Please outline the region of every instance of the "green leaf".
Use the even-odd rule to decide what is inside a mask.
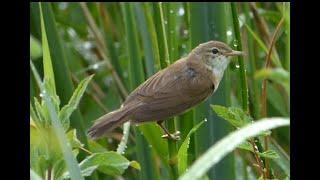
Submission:
[[[42,48],[40,43],[38,39],[34,38],[31,34],[30,36],[30,55],[32,60],[34,60],[42,56]]]
[[[217,114],[219,116],[226,120],[232,125],[237,128],[242,127],[247,124],[252,122],[253,120],[252,118],[245,113],[242,109],[234,107],[230,107],[228,108],[223,106],[217,105],[210,105]]]
[[[140,164],[136,161],[131,161],[130,164],[130,166],[138,170],[141,170]]]
[[[91,166],[82,170],[81,169],[81,174],[84,178],[85,177],[91,176],[91,175],[98,167],[98,165],[94,166]],[[70,176],[68,171],[66,172],[62,175],[62,179],[70,179]]]
[[[78,148],[83,147],[83,145],[77,138],[76,129],[72,129],[74,130],[70,130],[67,134],[67,138],[69,142],[70,143],[72,148]]]
[[[82,169],[86,169],[93,166],[98,166],[98,170],[106,174],[116,176],[114,175],[119,175],[123,174],[126,169],[131,165],[134,167],[139,167],[135,161],[133,164],[123,156],[115,152],[109,151],[110,152],[99,153],[95,153],[91,155],[84,160],[80,163],[80,168]]]
[[[75,90],[67,105],[64,106],[59,113],[59,118],[61,121],[62,125],[63,125],[65,130],[67,130],[69,127],[70,122],[69,119],[73,111],[75,110],[79,103],[81,98],[83,95],[90,81],[94,75],[90,75],[92,76],[87,77],[79,83],[78,87]]]
[[[51,83],[50,85],[53,89],[54,94],[56,94],[55,82],[54,75],[50,53],[49,46],[46,34],[46,31],[43,18],[42,10],[41,10],[40,11],[41,29],[42,39],[42,43],[43,59],[44,77],[44,79],[47,79],[49,83]],[[41,6],[40,5],[40,10],[41,8]]]
[[[178,169],[179,175],[180,175],[186,171],[188,163],[188,150],[190,142],[190,137],[203,123],[207,120],[205,120],[199,123],[190,130],[184,141],[181,145],[178,151],[177,158],[178,156]]]
[[[31,169],[30,170],[30,180],[42,180],[42,178],[36,173]]]
[[[288,126],[290,123],[289,119],[285,118],[266,118],[255,122],[240,129],[230,134],[219,141],[211,147],[198,159],[196,161],[189,169],[186,173],[179,178],[181,180],[198,179],[206,173],[212,166],[216,164],[224,157],[229,153],[235,149],[238,145],[242,143],[249,138],[253,137],[264,131],[276,128],[282,126]]]
[[[258,154],[262,157],[273,159],[275,159],[279,158],[279,156],[275,151],[271,150],[266,150],[268,151],[265,151],[261,153]]]
[[[275,151],[271,150],[268,150],[261,153],[258,153],[260,157],[268,158],[270,159],[274,159],[279,158],[279,156]],[[252,145],[247,141],[245,141],[245,142],[241,144],[238,146],[236,147],[238,148],[253,152],[254,152]]]

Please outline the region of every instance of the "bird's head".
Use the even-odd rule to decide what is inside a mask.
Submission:
[[[226,66],[230,63],[229,57],[243,55],[243,52],[234,50],[229,47],[228,45],[222,42],[216,41],[208,41],[210,42],[203,43],[197,46],[192,52],[197,58],[197,60],[198,60],[204,63],[208,66],[212,68],[217,68]]]
[[[204,63],[209,70],[211,70],[216,80],[216,86],[218,85],[223,76],[224,72],[228,65],[230,61],[230,57],[242,55],[244,54],[243,52],[234,50],[231,48],[226,44],[222,42],[216,41],[208,41],[210,42],[203,43],[194,48],[190,54],[194,58],[189,58],[195,61],[197,61],[201,63]]]

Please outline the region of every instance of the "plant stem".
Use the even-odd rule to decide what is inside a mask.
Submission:
[[[282,18],[278,24],[274,32],[271,40],[269,49],[268,53],[266,57],[266,61],[265,68],[267,69],[270,67],[271,63],[271,58],[272,50],[275,44],[276,40],[276,38],[283,23],[285,19],[283,16]],[[267,115],[267,79],[264,79],[262,85],[262,92],[261,96],[262,100],[262,104],[261,109],[262,107],[261,113],[262,113],[261,117],[266,117]],[[269,162],[266,158],[265,162],[266,170],[266,176],[268,179],[269,175]],[[268,150],[268,146],[269,136],[265,136],[264,139],[264,145],[265,150]]]
[[[103,38],[90,12],[89,11],[87,6],[86,3],[82,2],[80,2],[80,5],[84,13],[84,15],[86,19],[88,22],[89,26],[93,32],[95,38],[97,42],[97,48],[102,57],[106,62],[107,67],[111,70],[112,75],[121,93],[123,99],[128,96],[128,93],[119,76],[115,70],[113,66],[110,61],[110,60],[107,56],[104,51],[106,48]]]
[[[242,92],[242,109],[248,114],[250,114],[249,110],[248,101],[248,92],[246,76],[244,63],[243,61],[243,57],[239,55],[238,60],[240,67],[240,76]],[[237,5],[233,2],[232,1],[231,6],[232,14],[234,26],[235,37],[238,42],[237,50],[242,50],[242,45],[240,31],[239,26],[240,28],[239,24],[236,6]],[[266,177],[264,173],[264,168],[262,162],[261,164],[262,161],[259,155],[258,156],[259,149],[258,149],[254,139],[249,140],[252,144],[254,148],[254,155],[256,158],[257,162],[259,165],[260,171],[264,178],[265,180],[266,178]]]

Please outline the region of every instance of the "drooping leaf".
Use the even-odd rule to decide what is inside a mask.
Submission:
[[[196,161],[189,169],[186,173],[179,178],[181,180],[198,179],[206,173],[211,167],[217,163],[224,157],[229,153],[235,149],[236,147],[247,139],[255,136],[264,131],[278,127],[283,126],[287,126],[291,123],[288,119],[284,118],[266,118],[255,122],[240,129],[223,138],[223,139],[219,141],[211,147],[198,159]]]

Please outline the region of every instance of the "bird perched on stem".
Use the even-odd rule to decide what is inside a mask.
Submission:
[[[179,133],[172,134],[164,127],[162,123],[165,119],[181,114],[191,108],[205,100],[214,93],[217,89],[225,71],[230,61],[229,57],[243,55],[241,51],[232,50],[229,46],[224,43],[217,41],[210,41],[199,45],[190,52],[188,56],[184,57],[153,75],[133,91],[127,98],[120,108],[105,115],[99,118],[89,130],[88,134],[91,138],[96,139],[109,132],[127,121],[131,121],[132,123],[157,122],[166,134],[163,137],[175,140],[179,140]]]

